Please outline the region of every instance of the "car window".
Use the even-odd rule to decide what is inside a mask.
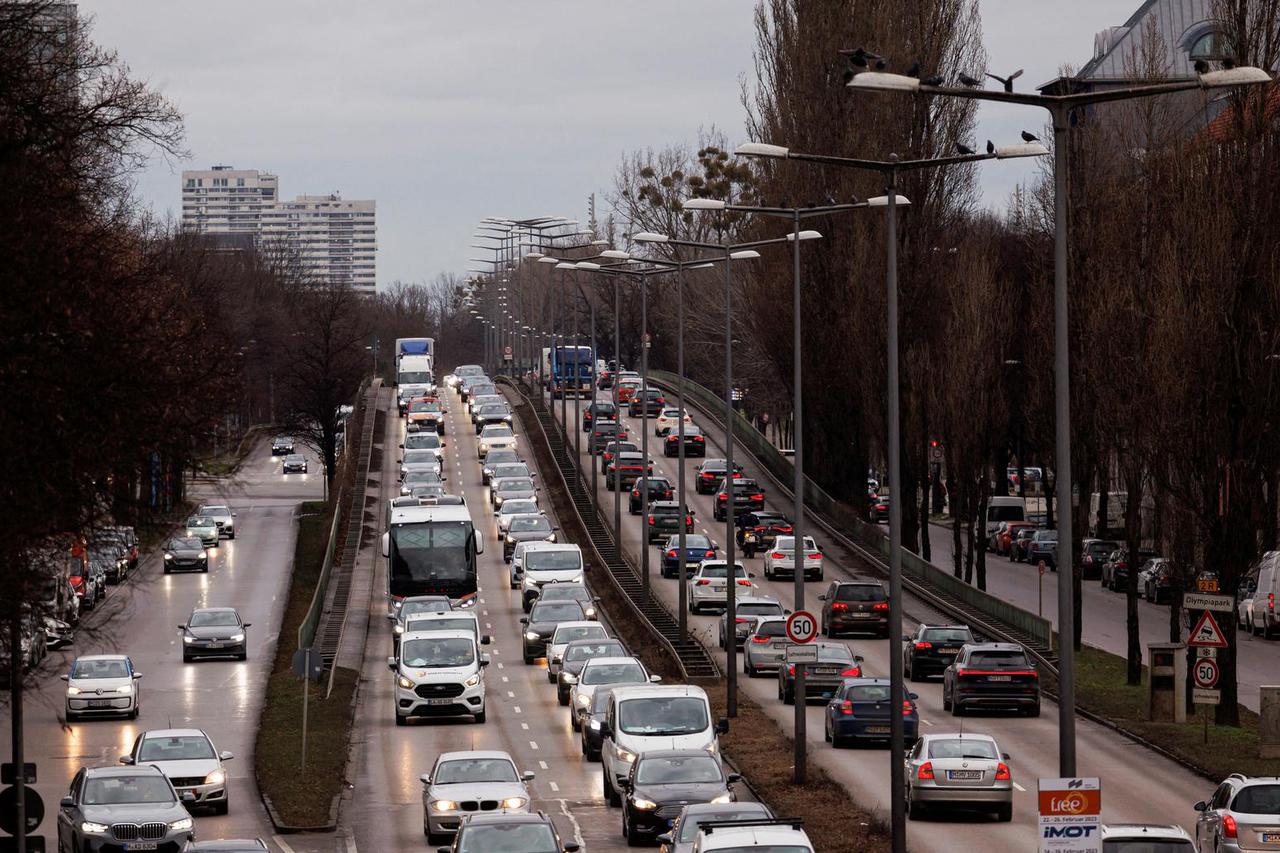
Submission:
[[[425,600],[419,601],[405,602],[402,606],[400,612],[401,618],[405,618],[416,613],[436,613],[448,611],[452,609],[450,602],[447,600]]]
[[[113,776],[89,778],[86,783],[84,796],[82,802],[86,805],[161,803],[174,802],[175,796],[167,781],[163,777],[148,775]]]
[[[191,614],[188,624],[189,627],[230,627],[240,624],[235,611],[196,611]]]
[[[568,626],[556,628],[552,641],[554,645],[566,644],[574,640],[587,639],[601,639],[606,638],[607,634],[602,626]]]
[[[193,537],[183,537],[171,539],[167,545],[168,550],[203,550],[203,546],[201,540]]]
[[[698,835],[700,823],[715,821],[754,820],[767,819],[771,816],[767,809],[763,806],[748,803],[743,805],[753,806],[749,810],[741,808],[733,811],[723,812],[701,812],[695,815],[688,815],[680,821],[677,841],[685,843],[692,843]]]
[[[485,427],[481,434],[482,439],[514,437],[513,431],[508,427],[490,425]]]
[[[478,623],[474,617],[442,617],[433,615],[406,621],[405,633],[411,633],[419,631],[452,631],[457,630],[478,633]]]
[[[527,478],[507,478],[499,482],[498,486],[500,491],[526,491],[533,490],[534,486],[532,480]]]
[[[432,451],[427,449],[407,450],[403,458],[403,464],[407,465],[414,464],[434,464],[439,460]]]
[[[538,513],[537,505],[536,501],[525,499],[517,499],[505,501],[499,514],[513,516],[522,514],[529,515]]]
[[[979,669],[1027,669],[1031,667],[1024,653],[1020,651],[974,651],[968,656],[967,666]]]
[[[138,762],[151,761],[195,760],[216,758],[208,738],[200,736],[174,736],[172,737],[148,737],[143,740],[137,758]]]
[[[641,760],[635,772],[636,782],[642,784],[699,784],[719,782],[724,779],[717,761],[709,756],[696,756],[680,758],[650,758]]]
[[[432,784],[446,784],[488,782],[517,782],[519,778],[512,762],[506,759],[496,758],[469,758],[440,762],[432,779]]]
[[[929,757],[939,759],[958,758],[998,759],[999,756],[994,744],[990,741],[975,739],[958,739],[931,740],[928,747]]]
[[[542,516],[531,516],[529,517],[519,517],[513,518],[509,528],[510,532],[550,532],[551,528],[550,520]]]
[[[849,687],[844,695],[846,699],[857,702],[884,702],[890,699],[890,690],[889,685],[875,685],[857,685]]]
[[[568,661],[586,660],[595,657],[614,656],[624,653],[624,649],[620,643],[614,642],[610,643],[577,643],[569,647],[564,658]]]
[[[780,604],[772,603],[744,603],[737,605],[736,612],[739,615],[779,615],[783,612]]]
[[[541,602],[568,600],[581,601],[585,602],[590,600],[590,596],[585,587],[579,584],[567,583],[569,584],[550,584],[542,588],[539,598]]]
[[[854,584],[845,584],[838,587],[836,593],[836,601],[845,601],[875,602],[888,600],[882,587],[877,584],[862,585]]]
[[[957,628],[929,628],[922,631],[921,639],[928,642],[945,643],[957,643],[961,644],[972,641],[972,635],[967,629]]]
[[[580,552],[571,550],[538,550],[525,553],[524,560],[525,569],[531,571],[561,571],[577,569],[581,567],[581,557]]]
[[[406,666],[412,668],[444,668],[469,666],[474,660],[474,641],[464,638],[422,638],[403,641],[401,645],[401,662]]]
[[[709,726],[707,701],[703,698],[694,696],[677,696],[673,697],[649,697],[629,699],[620,703],[619,714],[619,730],[626,734],[665,736],[678,736],[705,731]]]
[[[1274,815],[1280,815],[1280,784],[1257,784],[1242,788],[1236,796],[1232,806],[1232,810],[1239,813]]]
[[[646,683],[648,679],[642,666],[634,661],[623,663],[597,664],[588,664],[583,671],[581,683],[585,685],[614,684]]]
[[[700,577],[713,578],[724,578],[728,577],[728,568],[726,564],[714,564],[712,565],[702,565],[700,572]],[[735,565],[735,577],[740,578],[745,578],[747,573],[744,567],[740,565]]]
[[[129,670],[124,660],[85,660],[81,659],[74,662],[71,673],[71,679],[120,678],[129,678]]]
[[[785,635],[785,622],[780,620],[778,621],[765,622],[758,625],[756,631],[756,636],[765,637],[776,637]]]
[[[535,605],[530,613],[529,623],[542,622],[555,622],[581,619],[583,615],[582,608],[575,602],[541,602]]]

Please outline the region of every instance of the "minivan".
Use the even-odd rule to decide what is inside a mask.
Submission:
[[[1022,498],[1011,496],[993,496],[988,499],[985,533],[988,538],[993,534],[1001,522],[1018,522],[1026,520],[1025,502]]]
[[[480,653],[476,635],[469,631],[453,630],[405,633],[401,637],[398,655],[386,658],[388,667],[396,676],[394,696],[394,718],[397,726],[406,725],[410,717],[470,716],[479,724],[486,720],[484,667],[489,665],[489,655]]]
[[[728,732],[728,719],[724,717],[713,723],[708,697],[702,688],[690,685],[660,686],[638,685],[612,688],[601,732],[602,740],[601,756],[604,791],[610,806],[621,805],[621,784],[629,777],[631,766],[639,755],[650,750],[702,749],[719,759],[718,735]]]
[[[1250,630],[1253,635],[1261,634],[1265,638],[1270,638],[1273,632],[1280,624],[1280,613],[1277,608],[1280,597],[1280,551],[1270,551],[1263,556],[1259,566],[1256,589],[1253,594],[1251,607]]]
[[[550,583],[583,583],[584,564],[581,550],[578,545],[565,543],[529,543],[524,549],[521,564],[522,609],[527,613],[539,595],[543,585]]]

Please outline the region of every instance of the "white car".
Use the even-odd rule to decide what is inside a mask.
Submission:
[[[434,470],[414,470],[404,474],[400,487],[400,494],[406,497],[412,494],[414,488],[420,486],[442,485],[447,478],[440,472]]]
[[[433,432],[427,431],[407,434],[401,448],[406,451],[413,450],[432,450],[438,458],[442,458],[446,443],[439,435]]]
[[[772,548],[765,552],[764,561],[764,574],[766,579],[772,580],[783,575],[794,578],[794,565],[795,561],[794,550],[795,536],[778,535]],[[803,569],[806,579],[823,580],[823,556],[819,547],[811,537],[806,536]]]
[[[1103,824],[1101,828],[1101,839],[1107,853],[1146,853],[1157,849],[1163,853],[1196,853],[1196,847],[1190,834],[1180,826],[1175,824]]]
[[[695,853],[712,853],[716,851],[777,850],[789,853],[812,853],[815,849],[799,821],[786,819],[760,820],[753,818],[747,822],[751,825],[735,826],[730,823],[714,823],[705,827],[701,827],[691,849]]]
[[[506,533],[510,525],[511,519],[518,515],[536,515],[540,513],[536,499],[527,499],[517,498],[504,501],[502,506],[498,508],[496,518],[500,533]]]
[[[509,426],[489,425],[484,427],[480,434],[478,442],[478,458],[483,462],[490,450],[503,449],[517,450],[517,439],[513,431]]]
[[[424,814],[423,827],[429,845],[442,844],[457,831],[464,815],[482,811],[486,814],[525,814],[529,812],[530,794],[525,784],[535,778],[534,772],[518,772],[514,762],[507,752],[474,750],[440,753],[430,773],[421,775]]]
[[[623,685],[639,685],[662,682],[660,676],[650,675],[642,663],[634,656],[620,657],[598,657],[589,659],[571,687],[569,702],[572,730],[578,731],[583,721],[589,714],[593,696],[598,689],[607,689]]]
[[[566,645],[575,640],[597,640],[610,639],[609,634],[602,623],[590,620],[577,620],[559,623],[547,644],[546,657],[548,664],[548,681],[555,683]]]
[[[142,676],[135,668],[127,655],[87,655],[79,657],[73,662],[69,673],[60,677],[67,682],[65,708],[65,715],[68,722],[87,716],[123,716],[135,720],[139,712],[139,686],[137,682]]]
[[[568,543],[542,543],[528,544],[522,554],[521,579],[522,605],[525,613],[529,612],[539,595],[543,585],[564,583],[583,584],[584,565],[580,546]]]
[[[411,614],[404,622],[402,634],[447,631],[467,631],[473,634],[482,646],[491,644],[491,636],[480,633],[478,615],[472,610],[447,610],[443,611]]]
[[[387,663],[396,678],[393,694],[395,723],[399,726],[406,725],[410,717],[471,716],[476,723],[484,723],[486,718],[484,669],[489,663],[489,655],[480,653],[477,637],[470,631],[454,630],[402,634],[397,656],[388,657]]]
[[[660,412],[655,421],[654,434],[659,437],[664,437],[670,432],[678,429],[678,424],[681,418],[680,409],[674,408],[665,408]],[[686,410],[683,415],[683,420],[686,426],[693,424],[691,417]]]
[[[235,513],[226,505],[201,504],[194,515],[212,518],[215,522],[221,535],[229,539],[235,539]]]
[[[704,560],[688,580],[688,593],[687,598],[689,613],[700,614],[704,607],[724,608],[727,604],[728,565],[726,560]],[[735,561],[734,575],[738,589],[736,594],[751,595],[756,588],[750,579],[755,575],[748,572],[743,564]]]
[[[207,733],[198,729],[163,729],[146,731],[138,736],[130,753],[120,757],[120,763],[135,766],[152,765],[160,769],[173,785],[180,798],[190,792],[196,799],[186,804],[189,809],[195,807],[211,807],[215,814],[226,815],[229,810],[227,775],[223,762],[234,759],[230,751],[217,751]]]

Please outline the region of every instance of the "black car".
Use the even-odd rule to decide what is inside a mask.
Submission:
[[[823,636],[834,637],[843,632],[868,632],[887,638],[889,625],[889,598],[881,584],[874,581],[837,581],[830,584],[826,593],[819,596],[822,603],[820,620]]]
[[[607,489],[613,490],[621,488],[629,489],[636,480],[652,473],[652,463],[648,461],[641,452],[626,451],[619,453],[607,463],[605,473]]]
[[[974,643],[975,639],[967,625],[931,625],[921,624],[912,637],[904,638],[903,657],[905,675],[914,682],[933,675],[942,675],[953,662],[963,646]]]
[[[686,457],[704,457],[706,453],[706,437],[700,426],[687,423],[684,427],[684,448]],[[678,457],[680,446],[680,436],[677,428],[672,428],[663,441],[663,451],[665,457]]]
[[[595,657],[625,657],[629,654],[621,641],[614,639],[585,639],[572,641],[566,645],[556,677],[558,703],[563,706],[568,706],[571,688],[589,659]]]
[[[163,554],[163,570],[166,575],[174,571],[194,571],[207,573],[209,568],[208,557],[202,541],[196,537],[173,537],[165,543]]]
[[[655,501],[672,500],[674,496],[674,488],[670,481],[662,477],[643,477],[635,481],[632,487],[628,504],[629,513],[635,515],[640,513],[643,505],[642,498],[642,493],[646,488],[648,492],[647,500],[650,505]]]
[[[577,727],[580,733],[582,754],[590,761],[600,762],[603,738],[602,731],[607,714],[611,691],[606,686],[593,691],[589,708],[579,710],[570,709],[572,719],[579,722]]]
[[[764,490],[754,479],[743,477],[734,480],[732,488],[733,494],[733,507],[732,511],[735,516],[743,512],[753,510],[759,510],[764,508]],[[727,480],[722,480],[714,499],[714,516],[716,520],[722,521],[726,519],[728,500],[728,491]]]
[[[656,750],[644,752],[633,762],[628,776],[622,784],[625,794],[623,803],[622,828],[629,845],[634,846],[642,839],[665,833],[686,805],[736,799],[729,786],[742,778],[737,774],[725,774],[719,761],[702,749]]]
[[[548,642],[560,622],[587,620],[585,609],[578,601],[538,601],[530,608],[529,616],[520,618],[520,623],[524,626],[523,637],[523,660],[525,664],[532,664],[540,657],[545,655]]]
[[[1038,528],[1030,527],[1023,527],[1016,530],[1011,541],[1009,556],[1012,562],[1022,562],[1028,560],[1028,549],[1032,539]]]
[[[620,425],[617,420],[596,420],[589,433],[588,451],[594,454],[601,454],[607,445],[616,440],[625,439],[627,433],[625,427]]]
[[[1081,555],[1082,577],[1086,579],[1101,579],[1104,564],[1111,553],[1120,548],[1120,544],[1112,540],[1094,539],[1082,539],[1081,546]]]
[[[641,417],[646,418],[660,414],[667,404],[664,393],[657,388],[649,387],[643,391],[639,390],[628,400],[628,412],[631,417]]]
[[[842,642],[819,641],[811,645],[817,649],[817,662],[785,663],[778,668],[777,698],[790,706],[797,701],[796,690],[797,686],[796,669],[803,666],[805,675],[804,696],[800,698],[805,702],[812,698],[830,699],[846,678],[862,677],[863,657],[852,653]]]
[[[493,424],[510,426],[513,421],[513,416],[506,404],[500,403],[482,405],[474,415],[475,431],[478,436],[485,426]]]
[[[582,413],[582,432],[589,432],[593,423],[598,420],[616,421],[618,416],[618,408],[613,402],[597,401],[588,405]]]
[[[283,462],[282,469],[282,474],[297,473],[302,473],[304,474],[308,472],[308,463],[306,457],[301,454],[291,454],[286,456]]]
[[[647,532],[646,543],[651,544],[658,542],[665,542],[671,535],[679,533],[681,516],[679,504],[673,501],[659,501],[650,505],[646,524]],[[687,509],[684,519],[686,534],[691,533],[694,528],[692,509]]]
[[[601,456],[602,466],[602,470],[606,469],[609,463],[618,455],[625,452],[640,453],[640,446],[631,441],[625,440],[612,440],[604,446]]]
[[[505,562],[510,562],[516,545],[521,542],[532,542],[539,541],[556,542],[556,529],[545,515],[539,514],[513,516],[503,539],[503,558]]]
[[[754,549],[759,551],[766,550],[774,545],[778,535],[793,535],[794,529],[791,521],[782,513],[772,510],[756,510],[739,514],[735,519],[735,534],[738,545],[743,547],[745,531],[751,530],[755,536]]]
[[[199,657],[234,657],[240,660],[247,660],[247,648],[246,629],[250,627],[250,623],[243,622],[235,609],[227,607],[195,608],[185,623],[178,626],[183,644],[183,662],[189,662]]]
[[[1113,592],[1126,590],[1131,564],[1127,548],[1117,548],[1104,564],[1101,579],[1101,583]],[[1138,569],[1149,560],[1159,556],[1153,551],[1145,549],[1140,549],[1136,563]]]
[[[726,460],[722,458],[707,458],[696,468],[695,489],[698,494],[711,494],[715,493],[725,478],[727,470]],[[741,465],[734,463],[735,477],[739,478],[743,477],[743,469]]]
[[[273,441],[271,451],[272,456],[293,454],[294,450],[294,439],[286,436],[277,436]]]
[[[1003,643],[982,643],[963,646],[954,662],[944,671],[943,692],[943,708],[958,717],[971,708],[1013,708],[1033,717],[1040,715],[1040,688],[1037,668],[1020,645]]]
[[[437,847],[437,853],[469,853],[473,851],[539,851],[573,853],[579,850],[579,845],[574,841],[563,842],[554,823],[544,812],[525,814],[485,813],[465,814],[451,846]]]

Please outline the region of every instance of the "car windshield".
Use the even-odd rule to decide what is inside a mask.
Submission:
[[[550,826],[541,822],[530,821],[515,823],[496,823],[464,826],[459,835],[457,846],[458,853],[559,853],[560,847]]]
[[[755,603],[750,602],[737,604],[736,613],[739,615],[779,615],[783,612],[780,604],[774,603]]]
[[[204,611],[196,611],[191,614],[188,624],[191,627],[227,627],[239,625],[239,620],[235,611],[225,610],[206,610]]]
[[[1024,508],[1019,505],[1007,505],[1003,506],[988,506],[988,521],[1020,521],[1025,517]]]
[[[887,702],[890,697],[890,685],[873,684],[875,685],[857,685],[849,687],[844,695],[846,699],[857,702]]]
[[[438,412],[442,410],[438,402],[422,401],[418,401],[411,404],[410,409],[410,413],[423,413]]]
[[[167,545],[168,550],[203,550],[203,546],[201,540],[193,537],[178,537],[170,540]]]
[[[293,444],[293,439],[286,437],[278,437],[274,439],[273,445],[278,446],[288,446]]]
[[[721,563],[719,564],[703,565],[699,574],[700,577],[711,578],[726,578],[728,575],[728,568],[726,564]],[[746,570],[743,566],[735,564],[735,577],[743,578],[747,576]]]
[[[431,382],[431,373],[427,371],[403,371],[398,374],[397,382],[402,385],[411,384],[427,384]]]
[[[82,804],[89,805],[137,804],[150,803],[167,803],[174,802],[175,796],[167,780],[161,776],[148,774],[111,777],[97,777],[86,779]]]
[[[930,758],[944,759],[951,758],[998,759],[999,755],[994,743],[988,740],[976,739],[958,739],[931,740],[928,747],[928,754]]]
[[[590,601],[590,595],[583,585],[572,583],[565,584],[551,584],[543,587],[538,600],[545,602],[550,601],[572,600],[586,602]]]
[[[475,646],[472,640],[464,638],[421,638],[404,641],[401,645],[401,663],[409,668],[437,668],[464,667],[470,665],[475,659]]]
[[[765,807],[756,804],[748,803],[743,805],[750,808],[740,808],[733,811],[717,812],[700,812],[695,815],[687,815],[680,820],[678,841],[691,844],[697,837],[701,823],[714,821],[718,822],[769,819],[770,815]]]
[[[647,683],[648,679],[642,666],[636,662],[619,663],[598,664],[585,666],[582,674],[581,683],[586,685]]]
[[[511,532],[550,532],[551,526],[549,519],[541,516],[514,517],[509,528]]]
[[[1057,541],[1058,535],[1056,530],[1038,530],[1034,535],[1034,541],[1042,542],[1045,541]]]
[[[516,463],[520,461],[515,450],[496,450],[492,452],[486,457],[487,465],[491,470],[495,470],[499,464]]]
[[[1189,840],[1169,840],[1145,838],[1140,833],[1132,838],[1111,838],[1103,841],[1103,853],[1194,853],[1195,849],[1194,845]]]
[[[193,517],[187,521],[187,528],[198,528],[216,526],[216,524],[211,518],[203,517]]]
[[[687,549],[704,550],[711,550],[712,548],[709,538],[703,535],[686,534],[685,539],[685,545]],[[672,538],[670,543],[671,547],[679,548],[679,536]]]
[[[559,622],[583,619],[583,609],[575,602],[540,602],[534,606],[530,612],[529,623],[544,622]]]
[[[514,764],[509,760],[501,758],[469,758],[467,759],[445,761],[440,764],[432,778],[432,784],[446,784],[488,782],[500,782],[513,783],[519,780]]]
[[[443,484],[436,483],[420,485],[412,487],[410,496],[415,498],[434,497],[440,497],[446,494]]]
[[[451,604],[446,598],[414,601],[405,601],[402,605],[400,612],[402,618],[406,618],[412,614],[425,613],[437,613],[446,612],[452,609]]]
[[[831,646],[823,645],[818,647],[818,652],[819,660],[828,661],[851,661],[853,658],[852,653],[844,645],[837,645]]]
[[[677,736],[705,731],[709,726],[707,701],[702,697],[679,696],[675,697],[652,697],[629,699],[619,704],[619,729],[627,734]]]
[[[1275,815],[1280,814],[1280,784],[1258,784],[1243,788],[1236,796],[1232,806],[1232,810],[1239,813]]]
[[[229,515],[230,511],[227,506],[217,505],[206,505],[201,508],[201,513],[208,516],[217,515]]]
[[[423,433],[419,432],[406,436],[405,445],[406,450],[419,449],[434,449],[439,448],[443,445],[438,435],[430,432]]]
[[[580,552],[573,550],[535,550],[524,554],[524,568],[528,571],[561,571],[577,569],[581,567],[581,559]]]
[[[785,621],[781,620],[760,623],[756,629],[756,636],[763,637],[777,637],[785,635]]]
[[[966,666],[978,669],[1028,669],[1031,665],[1022,651],[975,651],[970,655]]]
[[[565,661],[576,661],[589,659],[594,657],[615,656],[621,654],[624,650],[621,644],[616,642],[608,642],[604,643],[575,643],[566,650]]]
[[[538,513],[536,501],[525,499],[517,499],[505,501],[499,514],[510,516],[523,515],[533,515]]]
[[[555,631],[552,641],[554,645],[566,644],[575,640],[588,639],[602,639],[607,638],[607,634],[602,626],[562,626]]]
[[[922,640],[935,643],[942,643],[963,644],[972,641],[972,634],[965,628],[931,628],[924,631],[921,637]]]
[[[493,415],[504,416],[510,413],[505,404],[498,403],[491,403],[483,405],[479,409],[479,414],[483,416]]]
[[[443,483],[440,473],[433,470],[416,470],[406,474],[403,482],[406,484],[419,484],[423,485]]]
[[[513,463],[500,466],[493,467],[492,478],[499,479],[514,477],[526,477],[530,476],[530,472],[527,466],[522,463]]]
[[[854,601],[867,602],[886,601],[887,597],[882,587],[877,584],[847,584],[838,586],[835,598],[838,601]]]
[[[74,661],[70,675],[72,679],[128,678],[130,675],[128,667],[125,661],[117,659],[105,660],[81,660]]]
[[[724,779],[717,761],[708,755],[677,758],[654,758],[642,759],[636,769],[636,782],[640,784],[698,784],[720,782]]]
[[[403,460],[403,464],[407,465],[420,464],[436,464],[439,458],[430,450],[424,449],[406,451]]]
[[[1097,542],[1089,544],[1086,549],[1087,553],[1096,557],[1104,557],[1109,554],[1117,548],[1117,543],[1108,541],[1109,542]]]
[[[207,738],[197,735],[187,736],[157,737],[144,738],[136,760],[140,762],[211,759],[216,758],[213,749]]]
[[[431,616],[406,621],[405,633],[433,631],[467,631],[474,634],[478,632],[478,624],[476,619],[472,617],[446,617]]]
[[[532,480],[528,478],[508,478],[498,482],[497,487],[497,491],[531,491],[535,489]]]
[[[481,435],[481,439],[486,440],[496,438],[506,438],[513,437],[514,433],[509,427],[497,426],[486,426]]]
[[[294,454],[286,457],[286,461],[292,463],[300,463],[305,461],[305,457],[299,454]]]

